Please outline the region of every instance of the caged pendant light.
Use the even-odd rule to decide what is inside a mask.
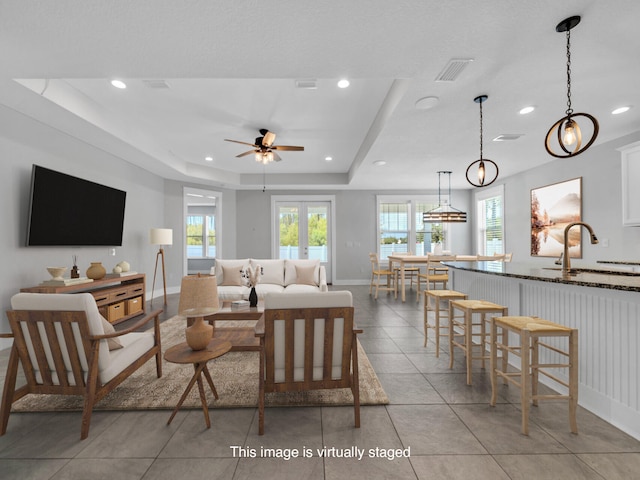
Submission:
[[[488,99],[488,95],[481,95],[474,98],[474,102],[479,103],[480,117],[480,158],[469,165],[466,171],[466,180],[472,185],[476,187],[482,187],[490,185],[498,178],[499,169],[496,163],[489,159],[483,158],[483,115],[482,104]],[[469,177],[470,170],[478,163],[477,178],[477,183],[471,180]],[[487,166],[492,166],[492,169],[495,169],[495,174],[491,180],[487,182]]]
[[[566,50],[567,62],[567,105],[566,116],[562,118],[552,125],[547,134],[545,141],[545,147],[548,153],[557,158],[567,158],[578,155],[590,147],[594,142],[599,132],[599,124],[595,117],[586,113],[573,113],[571,101],[571,64],[570,41],[570,32],[572,28],[579,24],[581,16],[572,16],[559,23],[556,28],[557,33],[566,32],[567,44]],[[574,118],[581,117],[588,120],[592,123],[592,136],[584,146],[582,146],[582,130]],[[555,136],[561,152],[556,154],[551,144]]]
[[[441,174],[449,174],[449,186],[448,201],[450,204],[451,198],[451,185],[450,180],[452,171],[438,171],[438,207],[423,213],[423,223],[462,223],[466,222],[466,213],[456,209],[447,204],[448,205],[443,205],[441,201]]]

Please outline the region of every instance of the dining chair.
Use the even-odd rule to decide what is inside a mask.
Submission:
[[[425,290],[430,290],[431,284],[435,288],[437,284],[440,284],[443,289],[446,289],[449,278],[448,273],[448,267],[444,266],[441,262],[446,261],[456,261],[456,255],[428,255],[428,259],[425,273],[419,273],[417,277],[418,281],[416,298],[416,302],[419,303],[422,290],[421,289],[421,283],[424,279],[425,285]]]
[[[372,275],[370,285],[370,290],[369,294],[371,295],[375,286],[375,295],[374,297],[377,301],[379,290],[390,292],[396,292],[396,282],[397,278],[394,270],[385,269],[380,267],[379,260],[377,253],[370,253],[369,255],[372,271]]]

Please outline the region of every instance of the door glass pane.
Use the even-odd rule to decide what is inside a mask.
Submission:
[[[322,262],[327,262],[327,240],[328,236],[327,231],[327,208],[323,206],[309,206],[307,209],[308,246],[308,259],[318,259]]]
[[[279,208],[279,220],[280,244],[279,249],[280,251],[279,258],[284,259],[295,259],[299,258],[298,252],[299,240],[299,214],[298,207],[287,207],[283,206]]]

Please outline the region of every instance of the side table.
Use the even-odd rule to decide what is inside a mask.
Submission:
[[[207,361],[220,357],[231,350],[231,343],[227,341],[222,341],[218,339],[212,339],[206,347],[202,350],[192,350],[186,342],[178,344],[169,348],[164,355],[164,359],[169,362],[179,364],[185,364],[192,363],[194,367],[194,373],[178,403],[171,415],[167,423],[169,425],[177,413],[195,383],[197,382],[207,429],[211,426],[202,377],[203,373],[214,395],[215,399],[219,399],[211,376],[207,367]]]

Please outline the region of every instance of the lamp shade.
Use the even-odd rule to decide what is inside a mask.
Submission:
[[[172,245],[172,229],[162,228],[152,228],[150,231],[150,244],[155,245]]]
[[[183,277],[181,285],[178,314],[188,309],[211,308],[218,308],[219,304],[216,276],[201,276],[189,276]]]

